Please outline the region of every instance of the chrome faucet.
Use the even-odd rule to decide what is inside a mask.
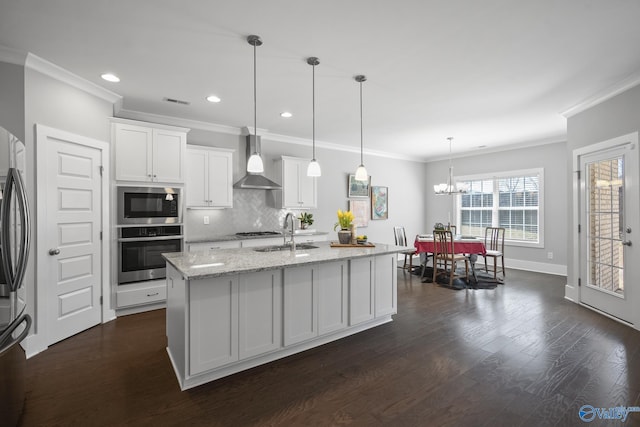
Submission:
[[[284,231],[283,235],[284,239],[284,245],[290,245],[292,251],[295,251],[295,242],[294,238],[295,230],[295,216],[292,212],[288,212],[284,220],[283,227]],[[289,220],[290,217],[291,219],[291,227],[290,231],[291,237],[290,242],[287,242],[286,238],[287,224]]]

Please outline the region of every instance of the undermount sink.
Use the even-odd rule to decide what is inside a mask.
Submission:
[[[255,251],[260,252],[273,252],[290,250],[292,246],[288,245],[277,245],[275,246],[260,247],[253,250]],[[318,246],[307,244],[296,244],[295,248],[301,250],[318,248]]]

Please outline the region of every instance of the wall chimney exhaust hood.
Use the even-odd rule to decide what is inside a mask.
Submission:
[[[273,181],[260,174],[251,173],[247,172],[246,175],[234,184],[234,188],[239,189],[249,189],[272,190],[281,190],[281,186]],[[246,150],[247,160],[254,152],[261,152],[261,144],[260,137],[256,135],[246,135]]]

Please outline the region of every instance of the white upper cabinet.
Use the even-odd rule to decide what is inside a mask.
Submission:
[[[184,167],[184,161],[186,149],[186,129],[182,128],[155,127],[147,123],[124,120],[113,123],[113,139],[115,150],[115,172],[116,180],[121,181],[172,183],[183,183],[185,178]]]
[[[187,208],[209,207],[228,208],[233,207],[233,183],[232,171],[233,165],[232,150],[206,148],[200,147],[196,148],[188,147],[187,152],[186,189],[187,195]]]
[[[283,156],[277,162],[282,177],[281,208],[298,209],[308,209],[317,207],[317,183],[315,177],[308,177],[306,173],[309,161],[310,160],[306,159]]]

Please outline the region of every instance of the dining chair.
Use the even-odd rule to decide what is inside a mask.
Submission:
[[[396,246],[408,246],[404,227],[398,226],[400,227],[394,227],[394,231],[395,243]],[[398,252],[404,256],[404,265],[400,268],[406,269],[407,263],[407,257],[409,260],[409,272],[413,271],[413,264],[412,266],[413,257],[416,253],[416,248]]]
[[[447,266],[449,266],[449,286],[453,288],[453,280],[456,275],[455,271],[456,271],[457,262],[461,261],[465,261],[465,276],[468,281],[469,263],[468,258],[463,254],[455,254],[453,235],[451,230],[434,230],[433,234],[434,240],[434,260],[433,283],[436,283],[437,273],[437,266],[440,262],[444,267],[444,271],[447,272]]]
[[[504,256],[504,244],[505,228],[501,227],[485,227],[485,237],[484,242],[486,250],[486,254],[484,255],[485,271],[488,272],[487,257],[493,258],[493,267],[494,279],[496,279],[497,271],[497,258],[501,259],[502,272],[503,278],[505,277]]]
[[[451,231],[454,236],[457,234],[457,226],[455,225],[448,225],[446,229]]]

